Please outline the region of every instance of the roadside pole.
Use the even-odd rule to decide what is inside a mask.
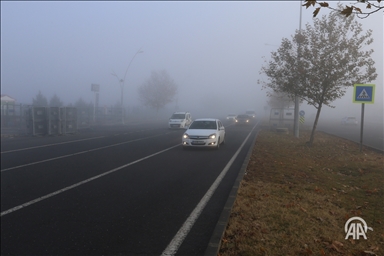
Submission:
[[[295,96],[295,100],[294,117],[294,136],[297,138],[299,138],[299,105],[300,99],[296,92]],[[302,1],[300,1],[300,10],[299,29],[299,33],[301,36],[301,32],[302,14]],[[298,48],[298,57],[297,55],[298,60],[298,64],[300,64],[301,50],[301,41],[299,41]],[[301,85],[302,84],[298,85],[301,86]]]
[[[363,134],[364,118],[364,113],[365,103],[362,103],[361,106],[361,118],[360,133],[360,147],[359,149],[361,153],[362,151],[363,138]]]
[[[361,153],[362,151],[363,139],[364,116],[365,106],[365,103],[372,104],[374,103],[375,84],[354,84],[353,101],[353,103],[361,103],[361,110],[360,139],[360,144],[359,149]]]
[[[98,107],[99,93],[100,85],[98,84],[91,84],[91,92],[92,90],[95,94],[95,99],[93,111],[93,124],[95,124],[96,120],[96,108]]]

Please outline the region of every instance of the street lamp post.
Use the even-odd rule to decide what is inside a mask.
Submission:
[[[296,93],[295,95],[295,99],[294,118],[294,136],[297,138],[299,138],[299,102],[300,100],[298,95]],[[302,13],[302,1],[300,1],[300,10],[299,29],[299,34],[301,37],[301,31]],[[299,41],[298,50],[298,64],[300,64],[301,46],[301,41]]]
[[[114,71],[111,75],[115,76],[118,80],[120,84],[121,92],[121,101],[122,119],[122,124],[124,124],[124,112],[123,103],[124,87],[125,79],[130,66],[137,54],[142,53],[144,52],[140,48],[134,55],[129,63],[129,64],[124,75],[123,79],[121,79],[117,76],[115,72]]]

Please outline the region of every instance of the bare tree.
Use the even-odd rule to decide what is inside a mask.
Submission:
[[[169,75],[165,70],[163,70],[158,72],[152,71],[150,78],[139,87],[138,90],[139,98],[143,105],[156,109],[156,112],[167,104],[173,101],[173,99],[177,92],[177,86]]]
[[[272,52],[271,60],[259,72],[267,75],[269,81],[258,81],[263,87],[287,93],[292,96],[297,95],[316,108],[317,112],[310,139],[308,144],[312,145],[317,124],[323,104],[332,108],[331,102],[344,95],[347,87],[357,83],[366,83],[375,80],[377,75],[371,55],[375,50],[367,48],[373,41],[371,29],[363,33],[362,25],[354,20],[353,16],[346,18],[333,11],[330,15],[314,20],[314,26],[306,25],[306,29],[296,33],[291,40],[283,38],[282,43],[277,52]]]
[[[357,17],[362,19],[367,17],[384,9],[384,6],[381,5],[381,0],[372,1],[366,0],[357,0],[349,6],[348,5],[344,6],[338,5],[338,7],[336,8],[330,6],[328,2],[320,2],[316,0],[306,0],[303,2],[305,2],[303,6],[306,6],[306,8],[309,8],[310,6],[317,7],[313,13],[313,17],[316,17],[319,12],[321,8],[327,8],[337,12],[346,17],[350,16],[351,14],[355,14]],[[365,8],[364,12],[361,8],[362,8],[365,7]]]

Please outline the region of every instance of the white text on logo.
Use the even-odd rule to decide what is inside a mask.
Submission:
[[[346,223],[345,224],[345,229],[346,235],[345,239],[347,240],[351,235],[353,240],[357,239],[357,240],[361,237],[359,236],[363,236],[364,239],[367,239],[366,234],[366,233],[368,229],[372,231],[374,230],[370,227],[368,227],[364,219],[363,219],[359,217],[353,217],[349,219],[348,219]],[[357,220],[361,222],[362,223],[350,223],[355,220]]]

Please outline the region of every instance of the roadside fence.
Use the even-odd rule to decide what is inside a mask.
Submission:
[[[95,109],[91,107],[78,108],[74,107],[56,107],[38,106],[23,104],[6,103],[1,105],[1,132],[5,134],[24,134],[36,136],[51,135],[58,135],[76,133],[80,129],[89,128],[95,125],[108,125],[121,124],[123,117],[126,122],[130,122],[144,118],[149,115],[145,109],[139,108],[123,109],[119,107],[100,107]]]

